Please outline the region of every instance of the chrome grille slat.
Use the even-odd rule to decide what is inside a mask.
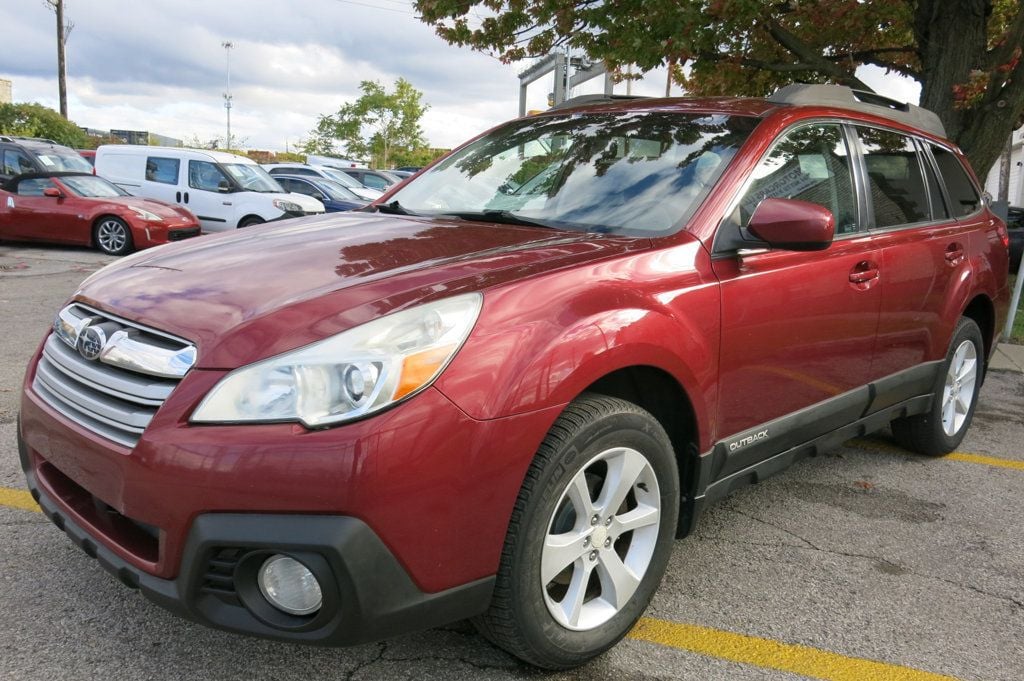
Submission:
[[[40,399],[69,420],[101,436],[128,448],[133,448],[164,402],[178,384],[181,378],[169,378],[162,370],[166,365],[132,361],[127,368],[96,360],[85,345],[71,347],[82,336],[98,334],[112,326],[116,332],[106,347],[111,347],[128,333],[132,334],[125,347],[138,357],[161,358],[177,352],[179,347],[188,349],[192,356],[185,359],[194,362],[194,346],[162,332],[74,303],[63,310],[58,320],[66,322],[57,330],[66,332],[63,337],[54,332],[46,339],[32,382],[32,390]],[[91,331],[91,324],[101,325],[97,331]],[[127,332],[116,331],[127,327]]]
[[[152,419],[156,409],[152,408],[146,409],[139,406],[110,398],[94,390],[90,390],[81,384],[56,372],[44,358],[37,367],[37,379],[53,393],[57,394],[62,400],[98,419],[108,420],[113,424],[141,433]]]
[[[52,334],[46,342],[44,348],[44,356],[65,373],[81,383],[120,399],[157,407],[166,399],[177,384],[175,380],[163,380],[132,373],[102,364],[90,362],[82,357]]]

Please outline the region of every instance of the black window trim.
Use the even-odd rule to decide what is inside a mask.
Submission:
[[[947,145],[937,143],[931,140],[922,140],[935,175],[945,202],[949,216],[944,222],[958,222],[976,219],[987,207],[985,192],[978,187],[972,173],[965,168],[963,162],[954,149]],[[954,215],[952,198],[945,183],[945,179],[929,144],[938,146],[953,156],[960,165],[963,172],[979,198],[977,210],[965,216],[958,216]]]

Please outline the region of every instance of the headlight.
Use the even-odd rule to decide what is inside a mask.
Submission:
[[[304,212],[303,208],[300,205],[293,202],[282,199],[273,199],[273,205],[277,208],[285,212]]]
[[[357,418],[384,408],[428,386],[441,372],[468,337],[481,307],[482,294],[472,292],[385,316],[308,346],[235,370],[222,379],[204,399],[192,416],[190,421],[199,423],[299,421],[308,427],[322,427]]]
[[[133,206],[130,206],[131,210],[144,220],[157,222],[158,221],[162,221],[163,218],[151,212],[144,209]]]

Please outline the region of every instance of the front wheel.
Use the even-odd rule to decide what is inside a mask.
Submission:
[[[933,392],[933,403],[931,409],[924,414],[894,420],[891,425],[894,437],[901,446],[912,451],[931,456],[940,456],[955,450],[963,440],[971,423],[982,381],[984,366],[984,345],[980,329],[974,321],[966,317],[960,319],[954,332],[947,355]]]
[[[647,412],[628,401],[587,394],[569,405],[553,426],[528,471],[513,512],[499,568],[492,605],[475,623],[483,636],[531,664],[554,670],[577,666],[607,650],[625,636],[645,610],[664,573],[673,546],[679,505],[679,475],[672,446],[662,426]]]
[[[241,220],[238,225],[238,228],[244,228],[261,224],[265,223],[265,220],[258,216],[247,216]]]
[[[130,253],[133,249],[133,242],[130,229],[124,221],[114,216],[107,216],[102,218],[97,222],[94,232],[94,241],[97,247],[106,254],[118,256]]]

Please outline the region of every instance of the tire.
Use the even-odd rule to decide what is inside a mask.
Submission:
[[[982,381],[985,363],[984,344],[980,329],[974,321],[968,318],[961,318],[956,327],[944,362],[933,391],[933,405],[927,413],[894,420],[891,425],[895,439],[903,447],[915,452],[931,456],[939,456],[952,452],[960,445],[971,423]]]
[[[238,227],[239,229],[257,225],[265,223],[265,220],[258,216],[246,216],[239,222]]]
[[[673,448],[663,428],[649,413],[630,402],[588,393],[570,404],[554,424],[528,470],[512,513],[489,610],[473,621],[483,637],[530,664],[553,670],[578,666],[609,649],[628,633],[647,607],[664,574],[674,542],[679,504],[679,476]],[[611,515],[606,510],[620,498],[624,500]],[[623,530],[623,518],[634,526]]]
[[[94,229],[94,243],[99,250],[109,255],[119,256],[131,253],[134,249],[131,231],[126,222],[116,216],[103,216],[96,223]]]

